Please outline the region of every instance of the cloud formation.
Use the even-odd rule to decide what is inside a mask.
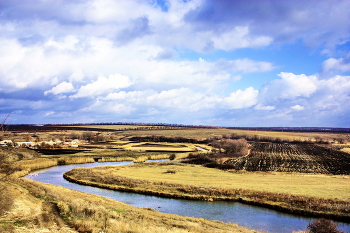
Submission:
[[[45,95],[52,93],[52,94],[57,95],[59,94],[72,92],[74,89],[73,85],[71,84],[73,83],[65,82],[61,82],[61,83],[57,85],[50,90],[49,91],[45,91],[44,94]]]
[[[97,80],[85,85],[81,86],[78,91],[75,95],[69,96],[72,98],[78,98],[85,97],[94,98],[111,92],[112,91],[117,90],[123,88],[129,87],[132,83],[129,77],[119,74],[113,74],[115,75],[111,75],[107,78],[100,76]]]
[[[303,1],[253,0],[248,2],[235,0],[225,1],[206,0],[202,1],[165,1],[162,6],[156,1],[125,1],[105,0],[69,1],[39,0],[35,2],[15,0],[0,1],[0,114],[12,113],[13,123],[58,123],[119,121],[154,122],[240,126],[339,126],[350,127],[350,121],[344,117],[350,113],[350,59],[349,47],[350,41],[350,2],[345,0],[335,1]],[[294,67],[307,67],[298,63],[298,56],[318,60],[302,71]]]

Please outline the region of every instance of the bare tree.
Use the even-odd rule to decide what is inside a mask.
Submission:
[[[0,140],[4,140],[3,139],[8,129],[9,125],[6,125],[6,121],[7,121],[11,114],[12,113],[8,113],[5,117],[2,118],[0,125],[1,134],[0,136]]]

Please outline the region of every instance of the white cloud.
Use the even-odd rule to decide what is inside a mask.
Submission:
[[[218,49],[226,50],[227,51],[239,48],[246,48],[263,47],[267,46],[271,44],[273,40],[273,38],[266,36],[258,36],[256,37],[249,35],[249,29],[246,25],[245,27],[239,26],[228,32],[222,34],[214,35],[212,39],[213,43],[214,42],[213,46]]]
[[[56,112],[53,111],[49,111],[51,112],[47,112],[45,115],[45,116],[49,116],[54,114]]]
[[[350,71],[350,62],[343,58],[336,59],[334,58],[330,58],[328,59],[322,63],[322,72],[327,73],[325,74],[331,73],[339,71],[342,72]]]
[[[173,89],[157,92],[151,90],[141,91],[135,91],[127,92],[123,91],[116,93],[112,93],[103,99],[109,101],[122,101],[130,105],[141,105],[149,107],[167,108],[177,109],[187,110],[187,111],[211,110],[218,108],[225,109],[239,109],[248,108],[256,104],[258,92],[251,87],[244,90],[238,90],[226,96],[206,95],[194,91],[188,88]]]
[[[64,82],[61,83],[54,87],[50,90],[49,91],[45,91],[44,94],[47,95],[51,93],[55,95],[62,94],[62,93],[66,93],[74,91],[74,88],[72,83]]]
[[[137,42],[121,47],[116,47],[110,39],[91,37],[87,38],[67,36],[56,40],[52,38],[43,46],[35,45],[26,47],[13,40],[0,40],[1,51],[0,60],[0,74],[3,78],[4,85],[0,88],[8,92],[19,90],[23,88],[42,87],[47,90],[53,85],[64,82],[74,83],[75,88],[79,89],[79,86],[85,83],[92,83],[95,77],[103,76],[107,77],[112,74],[118,73],[123,74],[133,79],[140,87],[162,89],[179,88],[183,86],[210,91],[227,84],[231,80],[244,79],[243,73],[266,72],[275,69],[272,63],[247,59],[209,61],[171,60],[153,60],[149,58],[155,57],[164,50],[160,46],[147,45]],[[82,90],[94,87],[84,87],[76,97],[83,94]]]
[[[78,45],[79,41],[77,37],[72,35],[68,35],[59,41],[57,41],[53,39],[49,39],[49,40],[45,42],[44,47],[46,47],[50,49],[57,49],[62,51],[63,50],[76,50],[76,46]]]
[[[266,104],[272,104],[278,101],[285,99],[294,99],[300,97],[308,97],[314,93],[317,89],[317,77],[313,75],[309,76],[304,74],[296,75],[292,73],[287,73],[283,72],[278,75],[282,79],[277,79],[270,81],[263,85],[259,91],[259,100]]]
[[[251,87],[249,87],[242,91],[243,90],[236,90],[238,91],[232,93],[227,97],[223,98],[222,103],[223,101],[223,106],[229,109],[238,109],[247,108],[253,106],[257,103],[258,91]]]
[[[259,110],[269,110],[267,111],[271,110],[274,110],[275,108],[275,106],[265,106],[258,104],[254,107],[254,109]]]
[[[276,68],[272,63],[268,62],[260,62],[254,61],[246,58],[244,59],[229,60],[221,59],[215,62],[215,66],[210,69],[218,71],[220,70],[222,71],[241,72],[248,73],[261,72],[265,72],[273,70]],[[199,60],[207,66],[205,67],[209,67],[213,65],[212,64],[202,59],[203,60]]]
[[[305,107],[300,105],[296,105],[289,107],[293,110],[300,111],[305,109]]]
[[[88,97],[93,98],[97,96],[105,95],[112,91],[122,88],[130,87],[129,86],[133,84],[129,77],[119,74],[115,73],[117,74],[111,75],[110,74],[108,78],[101,76],[95,81],[86,85],[80,87],[80,88],[76,94],[69,97],[73,98]]]

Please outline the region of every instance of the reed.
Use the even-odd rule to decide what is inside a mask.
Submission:
[[[95,162],[94,158],[90,157],[69,157],[67,158],[59,158],[57,162],[58,165],[63,165],[74,164],[89,163],[93,163]]]
[[[142,163],[148,160],[148,156],[139,156],[141,157],[134,158],[133,161],[135,163]]]
[[[128,161],[132,161],[135,159],[131,157],[104,157],[100,159],[98,159],[98,162],[115,162]]]
[[[15,165],[20,167],[21,169],[26,170],[32,171],[35,170],[42,169],[54,166],[57,166],[58,159],[54,159],[38,158],[40,159],[26,160],[22,160],[15,163]]]
[[[14,166],[19,168],[20,170],[15,172],[11,175],[12,179],[14,177],[19,177],[24,176],[26,175],[32,171],[36,170],[43,169],[59,165],[74,164],[87,163],[91,163],[95,162],[93,157],[73,157],[67,158],[69,157],[65,158],[50,158],[52,159],[46,158],[41,158],[29,160],[24,160],[18,161],[14,163]]]
[[[158,155],[151,155],[150,158],[152,160],[167,159],[169,159],[170,155],[171,154],[162,154]]]

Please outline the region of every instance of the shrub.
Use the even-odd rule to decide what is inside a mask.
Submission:
[[[168,170],[165,172],[163,173],[168,174],[176,174],[176,170],[168,169],[170,170]]]
[[[220,153],[223,153],[227,155],[225,156],[232,157],[238,157],[246,155],[248,153],[249,145],[245,139],[239,139],[235,140],[231,139],[220,139],[222,140],[217,140],[213,142],[212,141],[212,146],[218,148]],[[223,149],[224,151],[221,150]]]
[[[316,219],[318,220],[313,220],[307,227],[310,233],[345,233],[342,231],[337,230],[337,224],[330,220],[324,219]]]
[[[169,157],[170,160],[175,160],[176,158],[176,154],[174,153],[172,153]]]

